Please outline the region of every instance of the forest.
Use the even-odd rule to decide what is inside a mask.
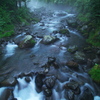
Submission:
[[[88,25],[88,28],[82,32],[82,33],[88,37],[87,39],[87,43],[88,42],[93,45],[96,46],[100,46],[100,4],[99,0],[41,0],[47,3],[63,4],[67,6],[70,6],[75,7],[78,14],[77,15],[78,20],[84,24],[84,25]],[[15,24],[19,22],[24,22],[32,19],[29,17],[31,16],[28,11],[28,7],[27,9],[26,4],[29,1],[25,0],[9,0],[5,1],[1,0],[0,3],[0,38],[9,36],[13,35],[14,31]],[[21,6],[21,2],[25,2],[24,3],[25,6]]]
[[[100,0],[0,0],[0,100],[100,100]]]

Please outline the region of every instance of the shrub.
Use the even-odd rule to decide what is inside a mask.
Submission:
[[[100,83],[100,65],[96,64],[95,64],[91,70],[90,69],[89,73],[91,76],[91,77],[95,82]]]

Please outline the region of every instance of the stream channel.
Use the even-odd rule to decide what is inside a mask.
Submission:
[[[74,57],[76,52],[78,52],[82,51],[83,47],[86,45],[84,37],[78,32],[76,28],[69,25],[67,20],[72,20],[72,22],[75,22],[75,14],[64,11],[64,9],[58,9],[53,10],[53,8],[47,9],[45,9],[50,7],[45,6],[47,7],[43,7],[32,9],[34,8],[30,9],[36,14],[41,17],[41,19],[37,24],[31,23],[30,27],[24,27],[23,30],[19,29],[18,31],[22,31],[18,34],[2,44],[1,48],[3,53],[0,57],[0,100],[100,100],[100,86],[99,86],[94,82],[92,80],[88,72],[87,64],[83,62],[81,63],[75,61]],[[34,46],[30,48],[21,48],[19,47],[19,43],[28,36],[28,37],[32,37],[36,42]],[[74,53],[68,52],[68,48],[73,46],[77,46],[77,50],[74,51]],[[59,30],[64,29],[68,30],[68,34],[61,34]],[[72,64],[74,65],[68,65],[68,63]],[[88,58],[84,59],[87,60]]]

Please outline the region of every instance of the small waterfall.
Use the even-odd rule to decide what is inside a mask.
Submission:
[[[42,93],[37,93],[36,91],[35,80],[35,76],[33,79],[32,78],[30,83],[28,83],[25,81],[25,77],[21,79],[20,78],[16,79],[18,80],[18,84],[16,85],[14,90],[13,93],[15,98],[17,98],[17,100],[43,100],[43,93],[41,92]]]
[[[13,42],[11,43],[7,42],[9,43],[6,45],[6,51],[5,58],[12,56],[15,52],[15,49],[19,46],[17,45]]]
[[[4,87],[0,88],[0,99],[3,92],[6,88],[7,87]]]
[[[94,100],[100,100],[100,96],[96,96],[95,95]]]
[[[59,94],[54,88],[53,93],[53,100],[59,100],[60,96],[59,98]]]

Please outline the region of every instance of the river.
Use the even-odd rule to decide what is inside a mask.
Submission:
[[[67,20],[72,20],[75,24],[76,20],[75,13],[71,12],[67,12],[64,7],[63,9],[58,7],[50,6],[45,6],[45,4],[42,5],[38,2],[36,2],[30,1],[28,5],[31,9],[30,10],[40,17],[41,17],[41,20],[37,23],[35,24],[31,23],[30,27],[25,27],[23,31],[10,39],[9,41],[6,41],[6,43],[2,44],[2,49],[3,53],[0,58],[0,67],[1,65],[0,72],[0,100],[100,100],[100,86],[99,86],[94,82],[92,80],[90,76],[87,71],[86,63],[79,63],[78,62],[74,60],[74,53],[78,51],[82,51],[83,47],[86,45],[85,38],[80,34],[76,28],[69,25]],[[27,29],[29,31],[28,36],[32,36],[36,42],[34,46],[30,48],[26,48],[22,49],[18,47],[20,46],[15,42],[23,40],[23,37],[27,36]],[[74,69],[65,64],[70,61],[74,61],[72,62],[77,65],[78,64],[78,67]],[[71,46],[77,46],[78,50],[73,53],[69,52],[68,49]],[[65,29],[68,31],[68,34],[62,34],[61,35],[60,30]],[[33,7],[34,3],[36,5]]]

